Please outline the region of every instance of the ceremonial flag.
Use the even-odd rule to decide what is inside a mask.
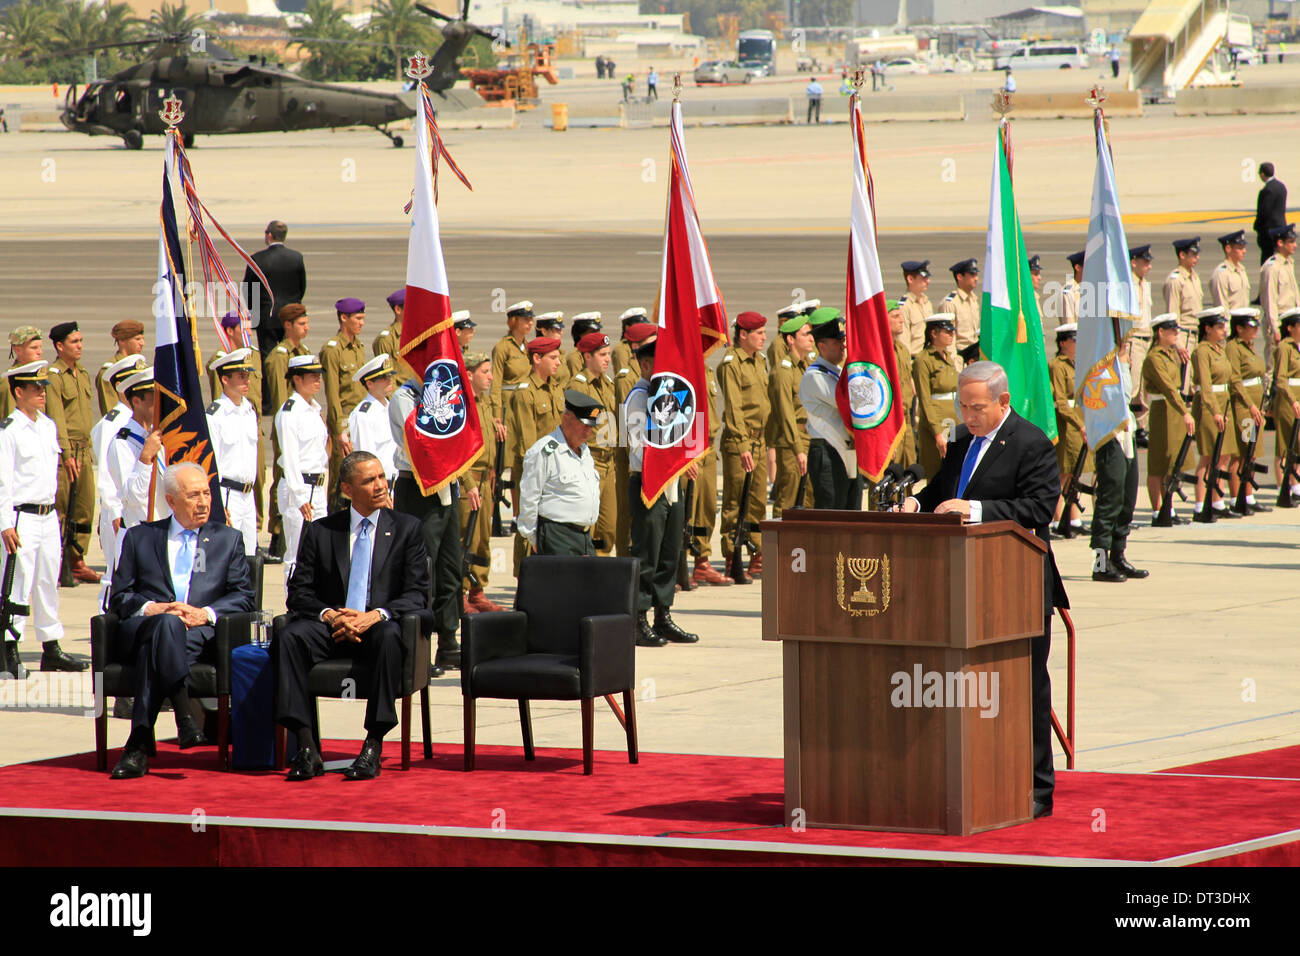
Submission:
[[[695,204],[684,143],[680,102],[673,100],[670,120],[671,164],[661,281],[656,312],[658,328],[654,372],[649,389],[647,435],[644,449],[641,498],[649,508],[667,486],[708,450],[709,410],[704,357],[727,340],[725,306],[714,279]]]
[[[466,471],[484,446],[476,405],[451,317],[451,306],[434,191],[432,149],[439,140],[431,102],[422,81],[420,85],[422,118],[414,123],[416,134],[414,189],[412,199],[405,304],[400,354],[422,378],[421,398],[404,426],[407,456],[423,495],[437,493]]]
[[[873,188],[865,151],[865,139],[858,92],[853,93],[850,104],[853,141],[853,168],[847,277],[845,365],[836,387],[837,406],[852,436],[859,470],[872,481],[879,481],[904,436],[904,411],[899,400],[901,391],[877,248]]]
[[[1041,321],[1028,267],[1027,253],[1012,190],[1010,129],[1005,117],[999,127],[991,186],[985,266],[981,307],[980,348],[983,357],[1000,365],[1007,374],[1012,408],[1040,428],[1054,443],[1057,439],[1056,411],[1045,353]]]
[[[1128,371],[1117,358],[1118,347],[1140,313],[1137,288],[1133,283],[1126,235],[1122,222],[1110,150],[1107,140],[1103,114],[1098,102],[1095,113],[1096,166],[1081,291],[1078,324],[1076,399],[1083,409],[1085,426],[1091,447],[1097,448],[1128,423],[1131,383],[1127,388]]]
[[[170,179],[174,165],[179,132],[174,128],[167,134],[159,235],[158,278],[153,290],[156,325],[154,364],[155,396],[155,427],[161,431],[168,465],[194,461],[207,472],[212,493],[211,521],[226,522],[217,469],[207,425],[201,386],[203,378],[199,365],[197,333],[184,296],[185,278]],[[149,501],[151,510],[154,498],[151,484]]]

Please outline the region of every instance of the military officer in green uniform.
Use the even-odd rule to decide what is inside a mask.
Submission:
[[[1057,354],[1049,364],[1049,375],[1056,411],[1058,434],[1056,449],[1059,470],[1062,478],[1071,474],[1086,440],[1083,410],[1076,406],[1075,393],[1076,377],[1077,323],[1066,323],[1058,326],[1055,331]],[[1075,504],[1071,506],[1066,537],[1072,538],[1083,532],[1080,508]],[[1064,503],[1063,497],[1058,500],[1053,520],[1059,520]],[[1086,459],[1083,471],[1091,470]]]
[[[771,410],[768,388],[769,371],[762,350],[766,342],[766,318],[758,312],[740,312],[735,322],[733,347],[725,353],[718,373],[724,407],[721,446],[723,485],[721,541],[724,560],[730,563],[738,522],[742,520],[756,524],[766,517],[767,464],[764,443],[766,422]],[[740,583],[747,583],[762,572],[761,536],[755,531],[750,533],[754,548],[747,571]],[[753,473],[748,502],[742,502],[740,498],[746,473]]]
[[[620,317],[623,338],[613,346],[611,360],[612,373],[616,380],[626,369],[635,375],[628,389],[641,376],[640,368],[635,355],[635,345],[628,335],[628,330],[634,325],[649,322],[646,310],[640,307],[633,307],[624,311]]]
[[[801,477],[807,474],[808,436],[806,426],[807,414],[799,398],[799,385],[809,364],[807,355],[815,350],[810,326],[806,317],[801,314],[788,320],[778,328],[780,338],[785,342],[784,357],[771,369],[768,388],[771,411],[767,441],[775,450],[775,475],[773,493],[773,518],[779,517],[784,509],[809,505],[808,501],[797,503],[795,499]]]
[[[692,550],[695,555],[692,583],[728,586],[734,583],[730,578],[718,572],[710,563],[711,541],[717,518],[718,482],[717,438],[721,428],[721,416],[719,406],[720,387],[715,369],[705,364],[705,378],[708,395],[709,429],[709,449],[696,463],[698,465],[692,514],[685,517],[692,522]]]
[[[43,355],[43,335],[38,327],[27,325],[12,330],[9,335],[10,346],[11,368],[17,368],[41,360]],[[8,417],[15,409],[12,392],[6,387],[0,387],[0,420]]]
[[[354,450],[348,430],[348,421],[352,411],[367,395],[365,387],[352,379],[353,373],[367,361],[366,349],[360,338],[365,322],[365,302],[349,296],[335,302],[339,325],[337,336],[326,342],[318,355],[323,371],[327,430],[332,439],[329,466],[328,500],[332,509],[343,506],[338,496],[338,468],[343,458]]]
[[[491,381],[491,359],[485,352],[471,352],[464,357],[465,365],[475,397],[476,408],[484,440],[481,452],[461,478],[460,513],[460,526],[462,541],[467,530],[471,510],[479,511],[472,540],[467,542],[467,560],[478,582],[475,586],[466,575],[462,583],[464,595],[464,614],[504,610],[502,606],[488,599],[485,593],[491,567],[491,510],[493,499],[496,457],[496,444],[493,440],[490,399]]]
[[[84,583],[99,583],[100,575],[85,564],[85,554],[93,528],[96,487],[90,431],[96,419],[94,415],[94,388],[91,378],[80,362],[83,348],[83,337],[76,322],[65,322],[52,327],[49,335],[58,357],[48,368],[50,383],[47,389],[47,415],[56,423],[61,454],[56,510],[64,523],[66,540],[71,539],[72,549],[64,558],[75,580]],[[73,532],[69,535],[66,530],[69,522]]]
[[[1220,306],[1201,310],[1197,313],[1199,342],[1192,356],[1193,378],[1195,390],[1192,413],[1197,422],[1196,436],[1199,455],[1196,471],[1196,503],[1194,520],[1209,521],[1215,517],[1239,516],[1229,510],[1225,501],[1217,496],[1213,504],[1213,516],[1203,505],[1206,495],[1205,481],[1218,436],[1224,434],[1217,467],[1226,471],[1229,457],[1237,452],[1236,430],[1232,420],[1229,386],[1231,368],[1225,349],[1228,316]]]
[[[128,356],[142,354],[145,346],[144,327],[142,322],[135,320],[124,320],[117,323],[112,327],[111,334],[115,343],[115,353],[112,359],[102,365],[95,375],[95,384],[99,402],[100,416],[104,415],[118,403],[118,396],[111,383],[106,380],[107,369],[115,363]]]
[[[601,322],[601,313],[595,311],[581,313],[573,316],[570,325],[570,332],[574,347],[566,356],[564,362],[564,370],[570,378],[583,371],[586,365],[584,354],[577,347],[582,338],[589,333],[602,331]],[[611,347],[611,362],[612,360],[612,345]],[[607,376],[612,380],[612,376]]]
[[[395,368],[394,381],[400,383],[404,382],[415,376],[415,372],[404,358],[399,358],[406,290],[403,286],[389,295],[386,300],[392,310],[394,318],[390,326],[380,331],[372,345],[372,351],[375,356],[386,354],[390,355]]]
[[[1273,413],[1276,429],[1275,468],[1280,489],[1284,478],[1282,471],[1294,423],[1300,416],[1300,306],[1283,311],[1278,318],[1282,339],[1276,350],[1273,384]],[[1279,500],[1294,506],[1300,493],[1300,483],[1293,478],[1290,487],[1290,496]]]
[[[530,374],[510,395],[506,424],[508,437],[506,449],[507,459],[515,485],[516,502],[515,515],[520,515],[519,483],[525,454],[539,439],[555,429],[564,410],[563,389],[559,387],[555,375],[560,363],[559,340],[554,338],[533,338],[527,346],[532,368]],[[524,550],[524,539],[516,529],[515,552],[515,573],[517,577]]]
[[[820,299],[798,301],[777,311],[778,330],[797,317],[803,317],[806,323],[815,310],[820,308]],[[782,360],[790,357],[791,353],[784,334],[778,334],[773,339],[767,350],[768,369],[773,370],[779,367]],[[799,358],[804,361],[805,367],[817,356],[814,348]]]
[[[1153,344],[1143,365],[1142,376],[1150,406],[1150,434],[1148,446],[1147,482],[1149,499],[1153,512],[1158,512],[1162,505],[1163,481],[1170,471],[1184,437],[1195,435],[1195,421],[1183,397],[1181,363],[1178,347],[1180,332],[1177,314],[1165,313],[1152,318]]]
[[[527,350],[527,338],[533,327],[534,317],[532,301],[523,300],[507,308],[507,334],[495,344],[491,352],[492,370],[492,388],[490,399],[495,436],[499,440],[507,440],[506,415],[509,397],[528,377],[532,369]]]
[[[1247,444],[1258,438],[1264,423],[1263,403],[1265,364],[1254,348],[1260,329],[1259,310],[1249,306],[1230,309],[1231,330],[1226,350],[1231,368],[1230,387],[1233,420],[1236,426],[1239,453],[1231,457],[1229,465],[1230,496],[1235,510],[1240,482],[1240,473]],[[1246,490],[1244,515],[1272,509],[1255,501],[1253,492]],[[1246,247],[1243,231],[1242,236],[1242,250]]]
[[[916,437],[914,422],[915,387],[913,379],[913,357],[907,345],[905,322],[897,300],[889,300],[887,304],[888,314],[893,341],[896,365],[899,379],[899,400],[904,412],[904,434],[890,462],[905,468],[917,462]]]
[[[520,533],[538,555],[595,556],[592,531],[600,510],[600,480],[587,443],[593,434],[603,408],[598,401],[585,393],[572,389],[564,391],[564,411],[556,428],[533,444],[525,455],[520,484],[521,511],[517,522]]]
[[[564,314],[561,310],[538,314],[535,319],[535,336],[541,338],[552,338],[560,343],[560,363],[554,374],[557,385],[562,389],[566,387],[570,375],[568,371],[562,346],[564,321]]]
[[[913,358],[913,377],[918,405],[918,456],[928,478],[933,478],[937,473],[953,431],[960,420],[956,408],[958,373],[951,357],[956,328],[952,313],[936,313],[926,319],[926,347]]]
[[[619,512],[619,489],[616,480],[614,456],[619,443],[617,408],[614,386],[607,373],[611,359],[612,346],[607,335],[597,330],[583,336],[577,343],[574,351],[584,359],[584,366],[570,378],[570,390],[581,392],[595,401],[604,411],[597,424],[595,433],[586,443],[597,470],[600,488],[600,507],[593,534],[595,553],[600,556],[609,556],[614,549]]]

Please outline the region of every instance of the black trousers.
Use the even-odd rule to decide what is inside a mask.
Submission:
[[[381,737],[399,723],[394,703],[401,685],[401,667],[402,659],[399,624],[393,620],[379,623],[363,634],[360,643],[334,641],[328,626],[319,620],[297,619],[290,622],[275,642],[274,649],[277,678],[277,721],[293,731],[313,725],[314,710],[307,682],[308,672],[316,664],[329,659],[351,657],[364,665],[365,684],[356,688],[358,696],[364,695],[367,702],[364,725],[369,736]]]
[[[678,558],[683,546],[684,516],[684,501],[680,498],[671,506],[662,494],[648,510],[641,499],[641,473],[630,473],[627,489],[627,505],[630,517],[631,535],[631,555],[640,561],[638,596],[638,611],[648,611],[653,607],[671,608],[674,600]]]
[[[1031,684],[1032,698],[1033,782],[1034,800],[1051,805],[1053,800],[1054,784],[1054,771],[1052,745],[1051,705],[1051,689],[1048,662],[1050,654],[1052,615],[1050,610],[1045,619],[1044,634],[1031,639]]]
[[[809,483],[813,492],[813,505],[814,509],[861,510],[863,483],[861,474],[849,479],[841,457],[825,440],[814,439],[810,442],[808,454],[808,469]]]
[[[574,556],[595,556],[594,544],[590,533],[581,531],[566,524],[539,517],[536,535],[537,543],[537,553],[543,555]]]
[[[808,98],[807,121],[808,125],[814,122],[814,114],[817,122],[820,122],[821,104],[821,98]]]
[[[453,498],[450,505],[443,506],[436,495],[422,496],[416,480],[407,473],[400,473],[394,489],[394,506],[397,511],[412,515],[420,519],[426,547],[433,563],[433,610],[439,650],[457,648],[456,635],[459,623],[459,607],[462,555],[458,500]]]
[[[1257,243],[1260,250],[1260,262],[1261,266],[1266,262],[1268,258],[1274,254],[1276,243],[1266,234],[1256,233]]]
[[[120,660],[134,660],[136,678],[132,718],[132,730],[151,731],[164,702],[184,686],[192,666],[203,658],[215,633],[215,627],[208,625],[188,629],[181,618],[173,614],[164,613],[151,616],[130,618],[119,625],[115,657]]]
[[[1118,440],[1112,439],[1095,451],[1095,467],[1096,477],[1091,535],[1091,548],[1102,549],[1108,556],[1114,552],[1123,552],[1129,535],[1137,498],[1138,475],[1137,458],[1126,458]]]

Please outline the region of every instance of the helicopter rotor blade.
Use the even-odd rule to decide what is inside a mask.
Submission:
[[[422,3],[417,2],[414,5],[416,9],[434,18],[448,22],[456,22],[456,18],[450,16],[432,8]]]

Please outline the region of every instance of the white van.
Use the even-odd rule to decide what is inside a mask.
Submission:
[[[998,57],[995,62],[997,70],[1010,68],[1013,72],[1021,70],[1087,68],[1089,64],[1088,58],[1078,45],[1061,43],[1036,43],[1028,45],[1005,57]]]

